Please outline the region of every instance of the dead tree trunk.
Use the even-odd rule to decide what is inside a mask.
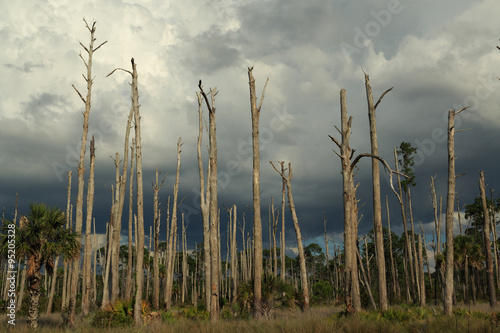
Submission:
[[[455,182],[456,178],[455,171],[455,153],[454,149],[455,125],[455,116],[467,108],[463,108],[458,111],[450,110],[448,114],[448,190],[447,197],[446,220],[446,257],[445,280],[445,294],[444,311],[445,315],[450,316],[452,315],[454,286],[453,281],[454,266],[453,245],[453,222],[455,198]]]
[[[420,234],[418,236],[418,253],[419,271],[420,293],[420,306],[425,308],[426,304],[425,283],[424,273],[423,266],[423,257],[422,238]]]
[[[480,170],[479,186],[482,204],[484,220],[484,226],[483,230],[484,234],[484,248],[486,259],[486,266],[488,286],[488,294],[491,308],[495,308],[497,302],[496,297],[495,284],[494,280],[493,265],[491,248],[490,233],[490,217],[489,210],[487,204],[485,192],[485,187],[484,172]]]
[[[341,133],[341,143],[334,138],[330,136],[332,140],[340,149],[340,156],[342,167],[343,189],[344,225],[344,238],[345,260],[345,276],[346,292],[345,297],[347,312],[353,314],[361,310],[360,304],[356,304],[355,299],[359,297],[359,285],[356,255],[356,241],[357,235],[353,235],[357,222],[357,218],[353,216],[353,208],[355,199],[353,191],[354,188],[351,162],[352,150],[349,144],[351,129],[352,117],[347,118],[346,90],[342,89],[340,93],[341,107],[341,130],[338,131]]]
[[[393,294],[394,294],[396,299],[399,299],[400,295],[399,290],[399,286],[397,270],[395,268],[393,254],[392,239],[392,235],[390,225],[390,216],[389,209],[388,198],[386,195],[387,220],[388,224],[389,244],[390,250],[391,270]]]
[[[372,158],[372,181],[373,203],[373,215],[374,233],[378,276],[379,304],[381,311],[386,311],[388,306],[387,299],[387,294],[386,273],[382,225],[380,187],[379,162]],[[367,98],[370,127],[371,153],[374,155],[378,155],[378,144],[375,111],[382,99],[392,88],[389,89],[384,92],[375,105],[369,80],[369,76],[365,73],[365,83]]]
[[[153,283],[153,309],[159,309],[160,278],[159,275],[159,244],[160,222],[158,207],[159,207],[159,201],[158,194],[165,180],[166,176],[165,176],[162,181],[159,185],[158,175],[159,177],[158,167],[156,167],[155,174],[155,178],[156,182],[153,184],[154,200],[154,213],[153,217],[154,225],[154,244],[153,267],[154,280]]]
[[[72,85],[75,90],[85,105],[82,136],[79,163],[78,168],[78,186],[76,212],[75,231],[77,234],[81,234],[83,221],[83,207],[84,185],[84,178],[85,168],[84,164],[86,149],[88,132],[90,109],[91,111],[91,94],[93,81],[92,72],[92,63],[93,53],[106,43],[106,41],[94,48],[94,43],[95,39],[94,34],[96,29],[95,26],[96,22],[94,21],[91,27],[88,24],[84,18],[85,25],[91,34],[89,46],[85,47],[81,42],[80,44],[88,54],[88,58],[86,62],[81,55],[80,55],[87,69],[87,74],[83,76],[87,84],[87,94],[85,98],[82,95],[74,85]],[[77,291],[80,269],[79,265],[80,261],[80,255],[73,262],[73,266],[71,282],[71,288],[68,313],[67,321],[70,326],[74,326],[74,320],[76,307]]]
[[[262,104],[266,87],[269,79],[267,79],[264,87],[258,108],[257,106],[257,99],[255,85],[255,80],[252,73],[253,67],[248,69],[250,93],[250,97],[252,124],[253,167],[253,212],[254,266],[254,288],[253,313],[255,318],[260,318],[262,315],[261,292],[262,266],[263,257],[262,238],[262,225],[261,218],[260,195],[260,163],[259,140],[259,121]]]
[[[211,321],[217,321],[219,309],[219,279],[220,275],[219,264],[219,250],[220,244],[218,241],[218,215],[217,172],[217,147],[216,132],[215,97],[218,93],[216,88],[210,89],[211,103],[208,99],[208,97],[203,90],[200,79],[199,85],[200,93],[203,97],[209,111],[209,169],[210,175],[207,181],[207,186],[210,193],[209,209],[209,222],[210,258],[210,283],[209,292]]]
[[[53,271],[51,284],[49,298],[46,314],[51,314],[53,305],[53,299],[55,291],[56,284],[57,278],[57,269],[59,262],[59,256],[57,256],[54,262],[54,271]]]
[[[202,94],[197,91],[199,120],[199,131],[197,149],[197,151],[200,184],[200,208],[202,213],[203,225],[203,246],[204,252],[203,265],[203,269],[205,277],[205,283],[204,287],[205,293],[205,301],[207,310],[210,309],[211,289],[211,279],[210,256],[209,257],[210,249],[210,229],[209,212],[210,194],[209,187],[211,174],[210,163],[208,165],[206,191],[205,188],[205,184],[203,166],[201,147],[203,131],[202,104]]]
[[[405,260],[407,263],[405,267],[406,293],[406,299],[408,303],[412,301],[412,295],[410,291],[410,276],[411,277],[412,288],[414,285],[414,278],[413,265],[412,248],[411,250],[407,226],[407,219],[405,205],[403,199],[401,180],[398,174],[398,193],[395,192],[396,195],[400,204],[405,238]],[[394,154],[396,169],[396,171],[400,171],[399,170],[397,155],[397,148],[394,148]],[[408,265],[410,268],[410,273],[409,275],[408,269]]]
[[[128,236],[128,257],[126,278],[125,297],[127,300],[132,298],[132,287],[133,283],[132,279],[133,263],[133,255],[132,251],[133,247],[132,242],[133,235],[132,231],[133,227],[133,181],[135,154],[135,138],[132,138],[131,153],[131,161],[129,191],[129,197]]]
[[[62,309],[66,308],[67,304],[67,296],[69,292],[67,289],[68,269],[68,263],[65,257],[63,263],[64,268],[63,272],[62,295]],[[70,229],[70,217],[71,195],[71,189],[72,171],[69,171],[68,174],[67,198],[66,217],[66,229]],[[23,285],[22,287],[21,285],[22,291],[24,291]]]
[[[286,183],[284,179],[282,181],[282,194],[281,217],[281,227],[282,225],[281,234],[280,254],[281,264],[281,278],[284,282],[286,278],[285,260],[286,256],[285,255],[285,191]],[[281,164],[281,173],[283,173],[284,175],[285,170],[284,165],[284,161],[283,161],[279,163]]]
[[[167,250],[166,281],[166,288],[165,293],[166,297],[165,301],[167,310],[171,308],[172,296],[172,292],[174,273],[175,257],[176,251],[175,242],[175,238],[177,231],[177,207],[179,184],[180,173],[180,169],[181,163],[180,164],[181,142],[181,138],[179,138],[177,145],[177,162],[176,177],[174,185],[174,194],[172,209],[172,213],[168,246]]]
[[[136,253],[136,289],[134,311],[134,319],[136,326],[140,326],[142,323],[141,311],[143,288],[143,284],[144,238],[144,206],[143,197],[144,199],[142,164],[142,150],[141,135],[139,102],[138,85],[138,78],[136,66],[133,58],[131,59],[132,69],[132,87],[133,91],[132,98],[132,106],[134,110],[135,131],[136,151],[136,163],[137,205],[137,227],[136,238],[137,242]]]
[[[83,286],[84,290],[82,306],[82,312],[83,316],[87,316],[89,314],[90,306],[90,294],[92,290],[91,276],[91,249],[92,251],[91,242],[91,229],[94,194],[94,182],[95,160],[95,155],[94,136],[93,136],[90,143],[90,172],[87,193],[87,202],[86,225],[84,257],[84,268],[85,278],[84,276],[85,283]]]
[[[274,169],[279,173],[286,183],[289,205],[296,234],[299,256],[300,275],[302,292],[303,292],[303,303],[302,308],[303,312],[309,312],[309,291],[307,275],[305,257],[300,228],[297,216],[293,199],[291,183],[292,175],[292,170],[291,163],[289,163],[288,170],[288,176],[286,176],[277,169],[272,162],[270,162]]]
[[[237,233],[236,235],[237,227],[237,206],[233,204],[232,209],[232,213],[231,236],[231,273],[233,284],[233,302],[236,298],[238,287],[238,278],[239,274],[237,256],[237,239],[236,241]]]

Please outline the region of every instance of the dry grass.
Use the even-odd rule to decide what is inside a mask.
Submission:
[[[257,332],[269,333],[280,332],[292,333],[315,332],[381,332],[385,333],[400,332],[500,332],[500,328],[497,323],[489,318],[489,314],[493,312],[500,313],[500,307],[491,310],[488,304],[477,304],[476,306],[466,307],[462,305],[457,307],[468,312],[485,312],[485,318],[478,318],[473,315],[456,316],[448,318],[438,315],[437,317],[418,320],[398,322],[377,318],[376,313],[364,313],[370,315],[361,315],[349,318],[332,315],[342,310],[338,308],[324,307],[312,308],[309,314],[304,314],[299,311],[282,311],[277,314],[275,319],[247,320],[234,320],[226,321],[222,320],[212,325],[209,321],[195,321],[181,318],[168,323],[160,321],[138,328],[118,328],[106,330],[90,327],[91,318],[78,319],[75,329],[70,330],[62,326],[62,319],[61,314],[41,315],[39,332],[49,333],[68,332],[74,333],[99,332],[133,332],[174,333]],[[0,316],[0,332],[32,332],[27,326],[25,317],[16,317],[16,327],[10,329],[5,315]]]

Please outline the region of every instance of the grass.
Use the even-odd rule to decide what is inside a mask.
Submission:
[[[288,333],[317,332],[381,332],[385,333],[404,332],[500,332],[500,307],[491,310],[488,304],[478,304],[470,307],[460,305],[455,308],[453,317],[443,316],[441,307],[428,307],[424,308],[405,306],[395,306],[385,313],[373,311],[364,311],[353,317],[346,317],[341,314],[341,308],[325,307],[313,307],[308,314],[304,314],[297,310],[283,310],[276,313],[275,319],[223,320],[213,324],[205,320],[194,320],[176,317],[166,322],[158,320],[140,328],[130,327],[109,329],[95,328],[90,325],[92,317],[85,318],[77,317],[76,328],[71,330],[63,327],[61,314],[55,314],[49,315],[41,314],[38,332],[54,333],[63,332],[79,333],[94,332],[150,332],[157,333],[164,332],[171,333],[254,332],[284,332]],[[31,332],[26,323],[26,318],[21,316],[16,317],[16,326],[12,328],[8,325],[6,315],[2,314],[0,318],[0,332]]]

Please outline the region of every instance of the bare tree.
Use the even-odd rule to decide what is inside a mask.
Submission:
[[[380,187],[379,161],[372,159],[372,181],[373,203],[373,215],[374,233],[378,276],[379,304],[381,311],[386,311],[388,306],[387,297],[386,273],[382,225]],[[368,107],[368,112],[370,127],[371,154],[378,155],[378,144],[375,112],[382,99],[392,88],[389,89],[384,92],[375,105],[368,75],[364,72],[365,80],[365,84]]]
[[[62,308],[65,308],[67,304],[67,294],[68,292],[66,286],[67,286],[68,272],[68,263],[66,259],[64,257],[63,272],[62,295]],[[66,220],[66,229],[70,229],[70,217],[71,195],[71,189],[72,171],[68,171],[68,176],[67,197]],[[21,290],[24,291],[23,285],[21,285]],[[19,306],[19,301],[18,304]]]
[[[133,254],[133,250],[132,241],[133,235],[132,231],[133,227],[133,181],[134,167],[135,155],[134,151],[135,147],[135,138],[132,138],[131,153],[131,161],[129,191],[129,197],[128,236],[128,257],[126,277],[125,299],[130,299],[132,296],[132,288]]]
[[[444,311],[445,315],[450,316],[452,315],[453,303],[453,294],[454,288],[453,281],[454,257],[453,253],[454,249],[453,244],[453,222],[455,198],[455,183],[456,179],[455,170],[455,162],[454,139],[456,130],[455,127],[455,116],[469,107],[465,107],[457,111],[453,110],[449,110],[448,117],[448,190],[447,197],[446,220],[446,258],[445,281],[445,292]]]
[[[199,121],[199,131],[197,147],[198,166],[199,170],[200,188],[200,208],[202,213],[203,227],[203,247],[204,251],[203,268],[205,279],[205,284],[204,288],[205,292],[205,298],[206,308],[210,309],[211,290],[210,259],[209,255],[210,251],[210,217],[209,212],[210,194],[209,187],[211,174],[210,167],[210,163],[208,164],[207,177],[207,185],[205,191],[205,184],[203,166],[201,147],[203,132],[202,104],[203,100],[201,93],[197,92]]]
[[[92,251],[91,242],[91,229],[94,194],[94,182],[95,160],[95,144],[94,137],[93,135],[90,144],[90,173],[88,182],[87,197],[86,229],[85,237],[84,260],[84,271],[85,275],[84,277],[83,292],[82,313],[85,317],[89,314],[90,304],[90,294],[92,289],[91,276],[91,249]]]
[[[489,210],[487,204],[485,192],[485,188],[484,171],[480,171],[479,186],[483,211],[484,223],[483,231],[484,233],[484,248],[486,259],[486,265],[488,285],[489,299],[490,305],[493,309],[495,307],[497,302],[496,297],[495,284],[494,280],[493,265],[491,248],[490,233],[490,217]]]
[[[257,99],[255,85],[255,80],[252,73],[253,67],[248,68],[250,95],[250,99],[252,123],[252,135],[253,157],[253,229],[254,251],[254,292],[253,309],[254,317],[259,318],[262,316],[261,292],[262,266],[263,257],[262,238],[262,225],[261,218],[260,195],[260,163],[259,140],[259,119],[265,91],[269,78],[267,79],[263,89],[259,105],[257,107]]]
[[[203,97],[209,112],[209,169],[210,175],[207,181],[207,186],[210,193],[209,216],[210,261],[210,315],[212,321],[218,321],[219,303],[219,250],[220,244],[218,241],[218,222],[217,167],[217,147],[216,132],[215,97],[218,93],[216,88],[210,89],[211,102],[204,91],[200,80],[199,85],[200,93]]]
[[[176,250],[175,243],[176,243],[175,239],[177,232],[177,212],[178,204],[177,206],[181,162],[180,161],[180,156],[182,143],[181,142],[181,138],[179,138],[177,144],[177,163],[176,176],[174,186],[174,194],[172,209],[172,215],[171,220],[169,240],[167,246],[167,254],[166,277],[166,287],[165,294],[166,298],[165,301],[167,310],[171,308],[172,294],[173,281],[174,275],[174,261]],[[169,222],[167,218],[167,224]]]
[[[285,264],[285,257],[286,259],[285,250],[285,193],[286,183],[285,179],[282,179],[282,194],[281,217],[281,227],[282,225],[281,234],[280,254],[281,264],[281,278],[284,282],[285,280],[285,271],[286,273]],[[284,161],[280,161],[281,167],[281,173],[284,174],[285,170],[284,165]]]
[[[83,19],[86,27],[91,34],[89,46],[87,47],[80,42],[80,46],[88,53],[88,58],[86,62],[80,53],[80,57],[84,63],[87,70],[87,74],[83,76],[87,86],[87,94],[85,98],[82,95],[74,85],[72,85],[78,95],[85,105],[85,111],[83,114],[84,119],[79,162],[77,170],[78,170],[78,186],[76,210],[75,231],[77,234],[81,234],[83,221],[83,206],[84,184],[84,178],[85,168],[84,163],[86,150],[89,122],[89,118],[91,107],[91,94],[93,82],[92,73],[92,63],[93,53],[106,43],[106,40],[94,49],[94,41],[96,40],[94,36],[96,28],[95,26],[96,22],[94,21],[91,27],[90,27],[85,19]],[[71,288],[68,313],[67,321],[70,326],[74,326],[74,320],[76,307],[77,289],[80,269],[79,265],[80,257],[78,256],[73,262],[73,267],[71,281]]]
[[[293,199],[291,183],[292,175],[292,170],[291,163],[289,163],[288,168],[288,175],[286,176],[278,170],[272,162],[270,162],[273,167],[280,175],[284,179],[286,183],[289,206],[291,213],[296,235],[299,255],[300,276],[304,302],[302,306],[303,311],[306,312],[309,310],[309,291],[307,275],[305,257],[300,228],[297,216]]]
[[[423,266],[423,256],[422,239],[421,234],[418,234],[418,256],[419,270],[420,294],[420,306],[425,307],[426,305],[425,286],[425,282]]]
[[[158,177],[159,175],[158,167],[156,167],[155,174],[155,182],[156,183],[152,184],[154,195],[154,213],[153,217],[154,221],[154,245],[153,268],[154,279],[153,284],[153,307],[157,310],[159,307],[160,280],[159,273],[159,238],[160,228],[159,205],[159,201],[158,194],[166,178],[166,174],[160,185]]]

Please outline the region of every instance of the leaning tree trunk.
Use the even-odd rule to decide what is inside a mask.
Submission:
[[[55,292],[56,283],[57,279],[57,269],[59,262],[59,256],[57,256],[54,263],[54,270],[52,276],[51,286],[50,290],[49,299],[46,312],[47,314],[51,314],[53,305],[53,299]]]
[[[379,161],[372,159],[372,181],[373,203],[373,218],[376,255],[378,275],[379,304],[381,311],[386,311],[388,307],[387,296],[386,271],[382,225],[380,187]],[[371,153],[374,155],[378,155],[378,144],[375,112],[377,107],[386,93],[393,89],[391,88],[383,93],[375,105],[374,103],[372,91],[369,80],[369,76],[365,73],[365,83],[368,107],[368,112],[370,127]]]
[[[91,91],[94,78],[92,76],[92,61],[93,53],[106,43],[106,41],[94,49],[94,34],[96,29],[95,26],[96,22],[94,21],[91,28],[84,19],[85,24],[91,35],[90,42],[88,48],[81,43],[79,44],[84,48],[88,55],[88,60],[84,63],[87,70],[87,74],[84,78],[87,84],[87,94],[85,99],[73,84],[73,87],[85,105],[82,137],[78,169],[78,186],[76,210],[75,231],[77,234],[81,234],[83,221],[83,206],[84,184],[84,178],[85,168],[84,164],[88,132],[90,109],[91,111]],[[74,326],[74,319],[76,307],[77,289],[80,269],[79,265],[80,261],[80,255],[73,262],[71,282],[70,298],[67,321],[70,326]]]
[[[452,315],[453,303],[453,295],[454,289],[453,278],[454,258],[453,253],[454,249],[453,244],[453,221],[455,197],[455,182],[456,178],[455,171],[455,155],[454,148],[455,126],[455,116],[467,108],[463,108],[458,111],[450,110],[448,114],[448,190],[447,197],[446,220],[446,257],[445,280],[445,292],[444,311],[445,315],[450,316]]]
[[[494,279],[491,247],[490,234],[490,217],[489,210],[487,204],[485,192],[485,187],[484,172],[480,171],[479,187],[480,191],[484,220],[484,226],[483,230],[484,234],[484,242],[486,261],[486,266],[489,296],[490,305],[492,308],[496,306],[496,295]]]
[[[286,176],[276,168],[271,161],[271,164],[275,170],[279,173],[286,183],[289,206],[291,213],[296,235],[299,255],[300,276],[302,292],[303,292],[303,301],[302,308],[304,312],[309,312],[309,291],[307,275],[305,257],[300,228],[297,216],[293,199],[291,183],[292,175],[292,170],[291,163],[289,163],[288,170],[288,176]]]
[[[259,140],[259,121],[262,104],[267,83],[269,79],[267,79],[262,94],[258,108],[257,105],[257,99],[255,85],[255,80],[252,73],[253,67],[248,69],[252,125],[252,135],[253,157],[253,228],[254,250],[254,283],[253,290],[254,294],[253,305],[253,311],[254,317],[259,318],[262,316],[261,292],[263,251],[262,244],[262,225],[261,218],[260,195],[260,163]]]

